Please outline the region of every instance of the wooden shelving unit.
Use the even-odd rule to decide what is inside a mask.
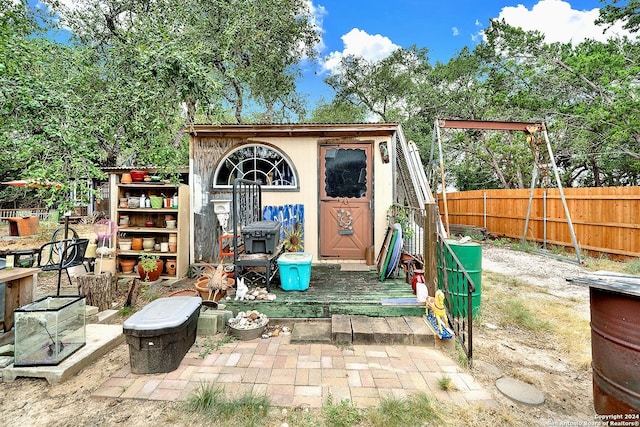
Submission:
[[[111,217],[119,224],[122,216],[129,216],[129,226],[124,228],[119,225],[118,234],[116,241],[116,265],[118,277],[136,277],[137,273],[121,273],[120,263],[121,259],[138,259],[141,254],[157,255],[165,261],[165,266],[160,278],[170,279],[183,277],[187,275],[189,266],[189,186],[184,184],[157,184],[144,182],[127,184],[119,183],[119,175],[112,175],[111,188]],[[164,252],[156,250],[120,250],[118,244],[121,238],[146,237],[154,237],[156,243],[168,242],[171,235],[176,235],[176,252]],[[120,199],[128,195],[132,197],[139,197],[142,193],[146,197],[163,195],[170,197],[177,193],[178,199],[178,208],[141,208],[120,207]],[[166,271],[166,262],[170,259],[176,259],[176,275],[168,275]],[[166,214],[175,217],[177,227],[171,228],[166,227]],[[148,221],[152,221],[155,226],[149,227],[144,225]]]

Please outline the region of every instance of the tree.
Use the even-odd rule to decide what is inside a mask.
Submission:
[[[609,27],[619,21],[624,21],[623,28],[631,31],[632,32],[637,32],[640,28],[640,0],[631,0],[626,1],[620,0],[611,0],[611,4],[608,4],[601,8],[599,13],[599,17],[596,21],[597,24],[609,24]],[[601,0],[603,4],[606,0]]]
[[[575,46],[559,43],[545,44],[541,33],[523,31],[498,21],[494,21],[486,33],[488,43],[484,47],[491,70],[490,77],[505,74],[508,84],[501,93],[501,108],[544,119],[550,127],[552,140],[565,185],[624,185],[638,181],[637,154],[640,150],[638,134],[640,123],[636,115],[629,113],[640,107],[638,89],[638,44],[625,38],[609,40],[605,43],[588,40]]]
[[[303,0],[268,1],[248,0],[207,1],[85,0],[74,3],[71,9],[58,0],[51,0],[51,18],[60,16],[73,35],[71,41],[60,43],[47,37],[56,20],[35,19],[36,10],[25,1],[16,5],[12,0],[0,0],[3,5],[0,52],[6,60],[0,73],[0,98],[3,102],[0,128],[3,153],[12,153],[6,176],[68,183],[72,177],[91,178],[102,176],[98,166],[131,165],[154,165],[172,170],[188,161],[188,143],[183,130],[199,119],[214,122],[227,121],[230,107],[237,122],[243,121],[245,103],[264,111],[258,116],[264,121],[287,116],[286,110],[304,113],[294,85],[298,61],[304,56],[312,58],[318,37]],[[42,196],[50,203],[59,203],[54,186],[42,186]]]
[[[83,109],[84,77],[89,71],[86,65],[87,51],[58,44],[43,37],[34,36],[50,29],[47,15],[37,15],[24,4],[15,4],[6,0],[1,0],[4,12],[0,17],[0,54],[3,58],[0,68],[0,143],[3,159],[2,174],[5,179],[26,178],[40,183],[39,196],[49,205],[56,205],[66,210],[73,206],[68,194],[75,188],[79,194],[86,194],[88,190],[87,182],[82,179],[102,176],[96,165],[100,155],[93,138],[89,137],[82,113]],[[72,177],[81,178],[72,182]]]
[[[364,107],[343,101],[334,100],[330,103],[323,99],[320,99],[311,114],[310,123],[355,123],[364,122],[366,119],[366,111]]]
[[[370,115],[374,115],[383,121],[397,121],[409,118],[415,113],[410,109],[415,105],[407,102],[413,93],[417,92],[418,88],[430,71],[426,49],[414,47],[407,49],[398,49],[386,58],[379,61],[370,61],[361,57],[349,56],[342,59],[339,70],[324,80],[326,83],[336,91],[336,100],[340,103],[347,102],[359,107],[364,107]]]

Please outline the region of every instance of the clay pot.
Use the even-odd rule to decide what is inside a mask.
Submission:
[[[147,171],[133,170],[130,173],[131,177],[133,182],[142,182],[144,179],[145,175],[147,175]]]
[[[177,262],[175,258],[168,258],[165,264],[166,273],[169,275],[173,275],[172,276],[176,274]]]
[[[209,279],[206,277],[200,277],[195,284],[196,289],[199,293],[202,299],[208,301],[218,301],[226,295],[226,290],[221,290],[215,295],[215,291],[210,291],[208,287]]]
[[[155,238],[153,237],[146,237],[144,238],[143,239],[143,249],[146,251],[151,251],[154,249],[155,245]]]
[[[121,259],[120,261],[120,265],[122,273],[132,273],[135,265],[136,261],[135,259]]]
[[[141,237],[133,237],[132,240],[132,245],[131,249],[134,250],[142,250],[143,248],[143,238]]]
[[[151,282],[158,280],[163,270],[164,262],[162,259],[159,259],[156,264],[157,266],[156,270],[149,272],[144,271],[139,264],[137,270],[139,277],[144,280]]]
[[[123,184],[128,184],[132,183],[132,177],[130,173],[123,173],[120,182]]]
[[[176,252],[177,250],[177,244],[175,243],[169,243],[169,252]]]
[[[119,249],[123,250],[128,251],[132,249],[132,244],[131,240],[120,240],[119,243]]]

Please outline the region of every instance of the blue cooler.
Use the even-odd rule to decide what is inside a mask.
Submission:
[[[303,291],[309,288],[312,258],[312,253],[289,252],[285,252],[278,258],[278,262],[280,273],[281,288],[286,291]]]

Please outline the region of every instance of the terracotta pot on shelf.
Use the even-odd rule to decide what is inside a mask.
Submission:
[[[170,258],[166,260],[165,267],[167,274],[172,276],[176,274],[177,262],[175,258]]]
[[[169,252],[176,252],[177,250],[177,243],[169,243]]]
[[[133,237],[132,240],[132,250],[142,250],[143,248],[143,238],[141,237]]]
[[[164,265],[164,261],[162,259],[158,259],[156,264],[157,266],[156,270],[149,272],[144,271],[138,263],[137,271],[139,276],[142,280],[146,280],[152,282],[158,280],[163,270]]]
[[[133,182],[132,177],[130,173],[123,173],[120,182],[123,184],[129,184]]]
[[[132,273],[135,265],[136,261],[135,259],[126,259],[126,258],[120,260],[120,265],[122,273]]]

